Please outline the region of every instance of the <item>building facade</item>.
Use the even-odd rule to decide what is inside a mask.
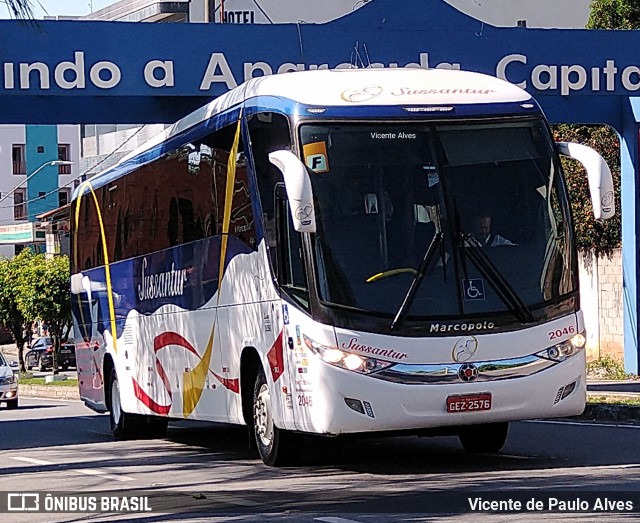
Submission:
[[[44,233],[37,228],[37,216],[67,203],[80,175],[79,166],[80,152],[79,127],[69,125],[59,126],[43,125],[0,125],[0,257],[11,257],[27,245],[34,244],[41,245],[44,251]],[[73,163],[69,165],[48,165],[55,160],[60,160]]]

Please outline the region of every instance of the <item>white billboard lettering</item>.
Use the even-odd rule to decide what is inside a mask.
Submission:
[[[262,72],[262,74],[256,76],[265,76],[272,75],[273,71],[271,67],[268,63],[261,61],[253,63],[244,63],[244,77],[245,81],[250,79],[254,77],[254,71],[258,70]]]
[[[294,64],[289,62],[281,65],[279,67],[277,71],[278,74],[289,72],[300,71],[304,71],[305,69],[305,65],[303,64]]]
[[[568,95],[571,90],[580,90],[586,85],[587,79],[587,73],[584,67],[577,65],[570,66],[561,66],[560,70],[561,72],[561,95]]]
[[[628,90],[633,91],[640,89],[640,83],[639,79],[640,75],[640,68],[633,66],[629,66],[624,69],[622,75],[622,83],[624,88]],[[635,77],[635,82],[632,81],[632,75],[636,76]]]
[[[534,66],[532,73],[532,84],[536,89],[541,90],[557,89],[557,65],[550,66],[545,64]]]
[[[429,54],[427,53],[420,53],[419,58],[419,63],[411,62],[413,63],[409,63],[404,67],[409,68],[423,68],[428,69],[429,67]],[[458,67],[459,69],[459,65],[458,63]]]
[[[19,63],[20,73],[20,89],[30,89],[30,76],[31,72],[35,72],[39,73],[40,89],[50,89],[49,70],[47,65],[41,62],[35,62],[31,64],[27,63]]]
[[[144,71],[144,79],[148,85],[155,88],[164,87],[172,87],[175,85],[174,76],[173,61],[150,60],[145,66]],[[162,76],[159,79],[156,75],[156,71],[159,71]]]
[[[460,70],[460,64],[458,63],[453,63],[443,62],[438,64],[434,67],[437,69],[456,70]]]
[[[14,78],[13,63],[4,63],[4,89],[14,89],[15,85],[14,82]]]
[[[606,91],[615,91],[615,76],[617,72],[617,68],[615,66],[615,60],[607,60],[606,65],[603,71],[606,77]]]
[[[237,87],[237,83],[223,53],[212,53],[208,64],[200,85],[200,90],[209,90],[213,83],[225,83],[228,89],[231,89]],[[217,74],[216,72],[219,68],[221,73]]]
[[[55,81],[60,88],[64,89],[72,89],[76,88],[81,89],[85,89],[84,55],[84,52],[79,51],[74,52],[74,62],[65,61],[61,62],[55,67],[54,74]],[[73,75],[73,79],[69,80],[65,76],[66,71],[70,71]]]
[[[596,67],[595,67],[591,69],[591,81],[592,79],[591,87],[592,91],[599,91],[600,89],[600,69]]]
[[[121,81],[121,73],[119,67],[111,61],[100,61],[93,65],[90,70],[90,78],[93,84],[97,87],[105,89],[109,89],[114,87]],[[103,78],[102,72],[105,71],[107,74],[107,78]]]
[[[583,92],[587,90],[592,93],[624,91],[631,93],[640,92],[640,64],[629,63],[619,67],[614,59],[601,58],[599,65],[574,63],[535,63],[527,54],[511,53],[498,58],[494,75],[524,89],[531,88],[538,91],[551,92],[566,96],[579,91]],[[0,90],[50,90],[52,85],[66,91],[86,89],[90,85],[103,89],[112,89],[121,84],[123,73],[118,65],[112,61],[100,61],[89,67],[84,51],[74,51],[72,60],[47,63],[39,61],[31,62],[1,62]],[[245,81],[252,78],[296,71],[338,69],[350,69],[355,66],[352,62],[343,62],[331,67],[328,63],[307,64],[290,61],[276,62],[263,60],[247,61],[231,66],[224,53],[215,52],[210,54],[203,76],[191,81],[200,82],[199,91],[207,91],[213,88],[228,90],[237,87],[239,81]],[[174,60],[149,59],[139,73],[125,69],[130,89],[139,89],[141,85],[145,87],[169,89],[175,87],[177,81]],[[397,62],[359,63],[374,68],[410,68],[463,69],[462,64],[453,60],[430,63],[429,52],[420,52],[417,60],[401,65]]]
[[[514,62],[518,62],[526,65],[527,61],[527,57],[523,55],[519,54],[511,54],[502,58],[498,63],[496,67],[496,76],[504,80],[509,81],[515,85],[525,90],[527,86],[527,81],[516,82],[514,79],[507,76],[507,66]]]

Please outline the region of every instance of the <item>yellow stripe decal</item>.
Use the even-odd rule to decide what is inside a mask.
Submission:
[[[115,318],[115,311],[113,299],[111,277],[105,230],[102,215],[97,197],[90,181],[85,181],[80,187],[78,197],[76,201],[75,218],[75,228],[73,241],[74,243],[74,266],[78,267],[77,252],[78,232],[81,204],[85,188],[88,188],[93,198],[96,208],[102,244],[103,254],[105,265],[105,275],[107,290],[107,295],[111,330],[113,342],[113,348],[117,353],[117,334]]]
[[[219,304],[225,265],[227,245],[234,191],[236,168],[236,158],[239,146],[242,115],[242,110],[239,117],[235,136],[227,162],[227,170],[225,196],[225,205],[223,217],[219,267],[217,305]],[[213,349],[217,319],[217,312],[205,352],[201,360],[193,370],[184,373],[183,410],[183,415],[186,419],[193,411],[201,398],[209,368],[210,360]]]

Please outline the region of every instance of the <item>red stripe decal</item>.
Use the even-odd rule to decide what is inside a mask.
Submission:
[[[274,344],[267,354],[267,358],[272,375],[273,380],[275,383],[282,374],[283,374],[284,370],[283,339],[283,331],[281,331],[278,336]]]
[[[140,386],[135,379],[132,378],[135,396],[146,406],[152,411],[157,414],[166,415],[170,412],[171,404],[167,405],[161,405],[154,401]]]
[[[185,338],[178,334],[174,332],[166,332],[159,335],[154,339],[154,351],[156,352],[161,349],[169,345],[177,345],[182,347],[196,355],[199,356],[198,352],[195,349]]]
[[[220,376],[214,372],[212,373],[220,383],[228,389],[235,393],[239,394],[240,390],[239,385],[239,379],[237,378],[229,379],[231,378],[225,378]]]

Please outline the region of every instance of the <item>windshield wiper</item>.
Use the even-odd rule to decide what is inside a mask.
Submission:
[[[502,274],[495,266],[486,254],[476,238],[469,234],[461,235],[461,241],[462,245],[459,243],[457,248],[462,249],[462,254],[468,253],[469,257],[495,290],[499,297],[516,316],[522,323],[531,323],[535,321],[534,317],[530,309]]]
[[[427,269],[433,257],[438,249],[442,247],[443,243],[443,232],[437,232],[434,236],[428,248],[423,257],[421,262],[401,305],[397,312],[389,330],[393,330],[399,327],[411,305],[420,286],[424,278]],[[441,252],[441,257],[443,257]]]

